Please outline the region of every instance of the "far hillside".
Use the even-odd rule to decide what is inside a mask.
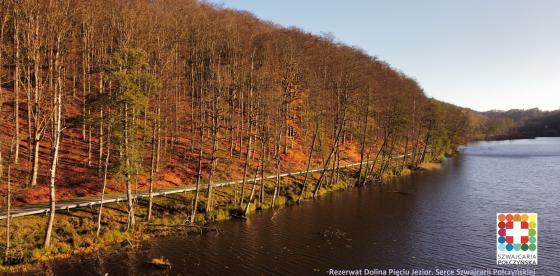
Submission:
[[[506,111],[500,111],[494,110],[480,113],[487,117],[487,130],[485,131],[487,139],[519,139],[541,137],[556,137],[560,136],[560,110],[550,111],[542,111],[537,108],[524,110],[520,109],[514,109]]]

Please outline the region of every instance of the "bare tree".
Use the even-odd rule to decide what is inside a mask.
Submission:
[[[53,132],[52,160],[50,172],[49,191],[49,217],[45,236],[44,247],[47,248],[50,246],[52,230],[54,222],[55,214],[56,196],[55,187],[59,157],[60,142],[63,128],[62,127],[63,92],[64,88],[62,79],[64,56],[63,44],[66,33],[66,23],[69,6],[69,2],[63,1],[60,6],[50,7],[60,13],[53,13],[53,21],[57,25],[52,27],[56,30],[54,33],[54,49],[55,53],[54,60],[54,73],[56,76],[56,81],[53,92],[53,110],[52,114]]]

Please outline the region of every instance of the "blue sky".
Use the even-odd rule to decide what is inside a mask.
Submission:
[[[459,1],[441,0],[404,1],[400,0],[373,1],[338,0],[210,0],[229,8],[250,11],[258,17],[285,26],[295,26],[315,34],[332,33],[338,41],[363,49],[371,55],[379,57],[418,81],[428,96],[480,111],[495,109],[528,108],[537,107],[545,110],[560,109],[560,1],[478,0]]]

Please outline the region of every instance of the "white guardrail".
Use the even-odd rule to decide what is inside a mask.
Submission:
[[[19,217],[47,213],[50,211],[49,203],[41,203],[37,204],[31,204],[19,206],[13,206],[11,209],[11,217]],[[101,204],[101,199],[100,197],[96,199],[86,198],[59,201],[54,208],[57,210],[68,210],[81,207],[90,207]],[[159,196],[184,192],[195,191],[196,187],[195,185],[189,185],[187,186],[157,190],[152,192],[152,196]],[[126,194],[113,195],[104,195],[103,204],[112,203],[116,203],[127,199]],[[244,180],[237,180],[233,181],[220,182],[214,183],[212,187],[220,187],[232,185],[241,184]],[[271,179],[277,178],[275,174],[269,176],[246,179],[245,183],[251,183],[256,181]],[[285,177],[303,174],[307,171],[305,170],[285,173],[280,174],[280,177]],[[139,192],[134,195],[134,198],[145,198],[149,197],[149,192]],[[347,168],[359,166],[360,162],[338,166],[341,168]],[[309,169],[309,173],[322,171],[323,168]],[[5,219],[7,216],[4,210],[0,214],[0,220]],[[405,155],[399,155],[392,158],[394,159],[402,159]],[[368,164],[375,161],[373,160],[363,162],[363,164]],[[208,185],[202,185],[201,190],[205,190]],[[413,155],[410,153],[405,156]]]

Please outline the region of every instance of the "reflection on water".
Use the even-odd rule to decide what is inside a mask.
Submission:
[[[246,221],[230,221],[219,224],[224,233],[160,238],[145,243],[137,252],[100,253],[51,264],[48,269],[57,274],[66,275],[74,274],[91,275],[157,274],[162,272],[151,268],[144,262],[154,257],[165,256],[172,262],[173,268],[167,274],[208,275],[324,275],[329,268],[345,269],[358,268],[495,268],[495,227],[496,212],[535,212],[539,214],[539,239],[537,275],[560,275],[560,234],[559,193],[560,165],[560,138],[540,138],[535,140],[524,140],[476,143],[462,148],[460,156],[447,160],[443,170],[418,173],[397,179],[389,184],[335,193],[313,202],[306,202],[300,206],[281,209],[275,213],[264,212],[253,215]]]

